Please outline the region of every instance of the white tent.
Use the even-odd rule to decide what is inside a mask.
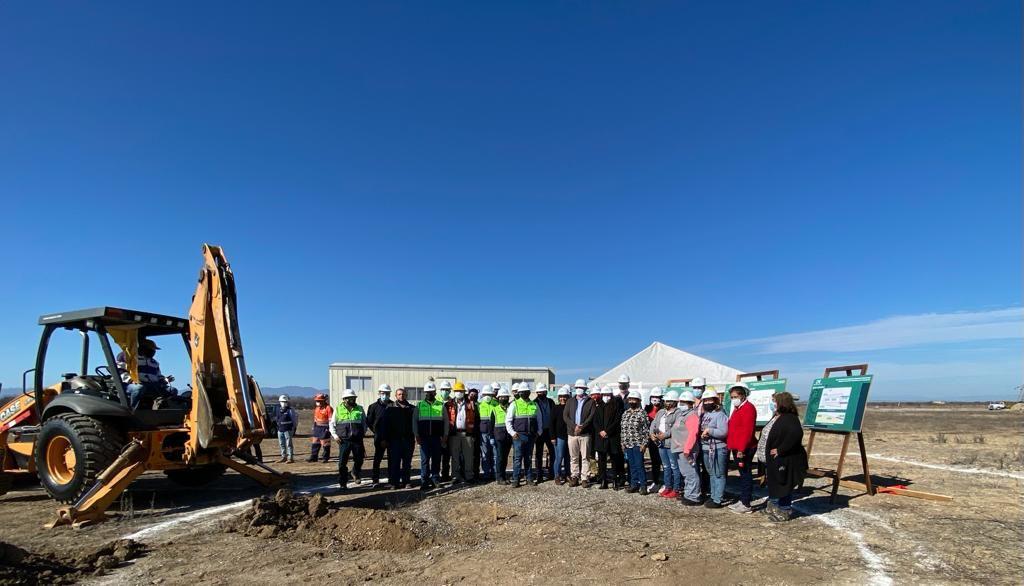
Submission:
[[[616,386],[619,375],[626,374],[630,377],[632,389],[640,390],[645,397],[654,386],[664,386],[669,379],[690,379],[703,376],[710,386],[725,385],[736,380],[736,375],[745,372],[701,357],[656,341],[643,350],[594,379],[601,383]]]

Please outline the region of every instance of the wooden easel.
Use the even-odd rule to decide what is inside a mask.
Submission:
[[[817,433],[840,435],[844,437],[837,467],[834,471],[829,469],[819,468],[808,468],[807,476],[819,477],[831,477],[833,482],[831,492],[830,503],[834,503],[840,484],[863,489],[868,495],[873,496],[875,492],[871,479],[865,445],[863,431],[853,432],[820,430],[811,428],[806,449],[808,460],[810,460],[814,439]],[[863,484],[842,480],[842,472],[849,445],[850,435],[856,434],[860,453],[860,457],[865,480]],[[868,365],[866,364],[825,368],[824,378],[828,378],[834,373],[845,372],[846,376],[854,376],[853,371],[860,370],[859,376],[867,375]]]
[[[754,377],[756,381],[760,381],[765,380],[764,377],[770,376],[770,380],[775,380],[779,379],[780,372],[777,368],[776,370],[763,371],[748,373],[736,374],[736,382],[741,382],[747,378]]]

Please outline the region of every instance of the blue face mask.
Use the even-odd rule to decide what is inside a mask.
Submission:
[[[379,396],[379,401],[382,403],[387,401],[388,400],[388,396],[383,394]]]

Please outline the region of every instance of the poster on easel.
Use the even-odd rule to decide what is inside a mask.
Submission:
[[[860,432],[869,390],[873,375],[817,378],[812,385],[803,423],[805,428],[842,432]]]

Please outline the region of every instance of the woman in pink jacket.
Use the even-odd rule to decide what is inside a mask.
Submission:
[[[672,427],[664,440],[670,443],[672,454],[678,458],[678,468],[683,481],[683,488],[680,500],[684,505],[691,506],[700,505],[700,478],[696,467],[700,454],[700,444],[699,437],[700,419],[697,411],[694,407],[695,397],[692,391],[687,390],[680,393],[678,408],[680,412],[676,417]]]

